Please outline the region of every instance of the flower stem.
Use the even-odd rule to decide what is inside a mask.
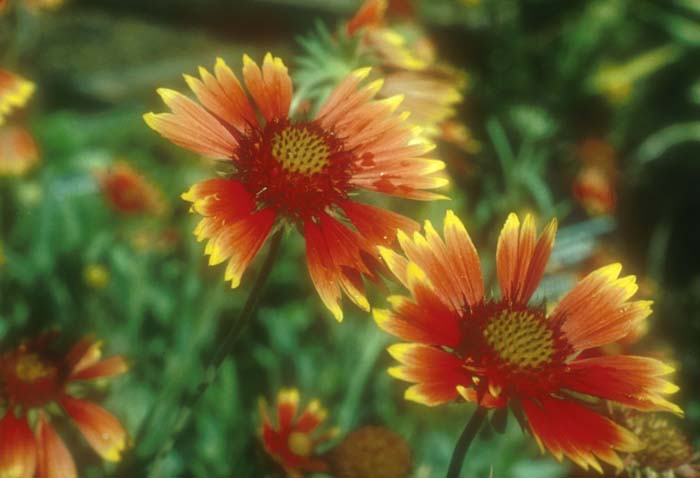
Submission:
[[[474,413],[465,427],[456,445],[451,458],[447,474],[447,478],[459,478],[459,474],[468,450],[472,442],[480,428],[486,416],[488,410],[484,407],[478,406]]]
[[[184,396],[170,438],[165,441],[155,454],[138,458],[127,464],[119,470],[127,474],[122,476],[136,476],[128,473],[134,471],[143,472],[144,467],[151,465],[155,471],[161,459],[175,446],[191,417],[194,408],[209,387],[215,380],[224,361],[234,351],[234,346],[254,312],[258,301],[262,294],[266,282],[271,272],[279,251],[283,231],[281,229],[272,236],[265,260],[250,291],[249,295],[239,315],[233,322],[225,337],[220,342],[214,354],[209,361],[203,378],[196,388]],[[148,428],[145,422],[141,429]],[[158,407],[156,403],[153,410]]]

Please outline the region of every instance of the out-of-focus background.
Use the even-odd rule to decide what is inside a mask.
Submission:
[[[365,58],[346,50],[338,36],[361,2],[350,0],[9,0],[0,14],[0,66],[36,83],[35,96],[0,128],[23,128],[38,147],[38,161],[19,173],[0,176],[0,352],[45,329],[61,329],[67,340],[91,333],[104,340],[106,353],[127,356],[131,371],[97,392],[106,407],[122,419],[135,441],[129,454],[148,457],[169,435],[184,392],[195,387],[203,377],[202,359],[239,310],[254,277],[250,271],[237,291],[224,284],[222,267],[210,267],[191,231],[197,222],[179,196],[193,183],[214,174],[212,164],[163,140],[143,123],[142,113],[164,110],[154,89],[163,86],[185,91],[182,73],[196,74],[198,64],[210,68],[218,55],[239,72],[244,51],[259,62],[268,50],[285,59],[296,86],[315,100],[328,82],[360,65]],[[508,212],[532,212],[543,222],[556,215],[561,225],[557,248],[540,293],[552,303],[579,278],[597,266],[618,261],[643,284],[638,295],[656,301],[649,329],[625,349],[661,357],[676,364],[677,401],[686,411],[687,419],[678,422],[697,446],[700,429],[700,6],[695,0],[415,0],[409,12],[401,1],[388,11],[387,24],[407,32],[445,68],[462,70],[458,84],[464,99],[448,126],[458,128],[458,140],[445,128],[435,138],[451,177],[450,202],[399,204],[405,214],[439,223],[446,208],[454,208],[465,221],[483,257],[487,278],[494,287],[492,261],[497,234]],[[348,305],[344,322],[338,325],[320,303],[307,275],[300,237],[288,236],[256,315],[219,376],[197,406],[182,438],[158,465],[152,476],[257,478],[274,473],[257,440],[257,397],[272,399],[280,387],[298,386],[303,400],[318,398],[329,408],[329,420],[345,433],[365,423],[385,425],[405,437],[413,450],[415,477],[441,476],[471,408],[457,404],[433,409],[403,400],[404,385],[385,374],[391,360],[384,348],[394,340],[379,330],[368,315]],[[540,454],[536,443],[511,419],[503,437],[486,428],[475,445],[463,470],[466,476],[554,477],[576,475],[567,465]],[[147,208],[130,208],[129,198],[111,192],[104,179],[115,171],[147,183]],[[85,478],[108,476],[109,470],[69,427],[63,433]],[[6,142],[0,145],[0,165],[19,153]],[[375,293],[371,303],[384,307],[384,294]]]

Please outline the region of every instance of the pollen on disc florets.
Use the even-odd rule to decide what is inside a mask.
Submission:
[[[261,207],[270,207],[295,219],[308,219],[329,206],[346,198],[351,189],[350,180],[356,160],[354,153],[346,150],[344,142],[333,133],[313,121],[291,122],[288,118],[270,121],[263,129],[252,129],[238,138],[239,146],[235,159],[238,166],[235,178],[240,180],[255,196]]]
[[[292,173],[299,173],[310,176],[322,172],[329,163],[329,148],[324,138],[306,125],[291,125],[274,134],[272,138],[272,154],[284,169]]]
[[[483,331],[484,338],[498,358],[509,365],[520,369],[535,368],[550,362],[555,353],[554,333],[541,316],[528,310],[514,310],[504,309],[491,317]]]

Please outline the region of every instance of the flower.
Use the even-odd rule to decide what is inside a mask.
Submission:
[[[32,95],[35,89],[35,85],[31,82],[25,79],[20,76],[6,70],[0,69],[0,125],[4,124],[6,118],[14,109],[23,107]]]
[[[620,277],[621,265],[615,264],[598,269],[580,281],[548,316],[544,306],[529,303],[542,276],[555,240],[556,220],[552,220],[537,239],[533,218],[529,214],[521,224],[516,214],[510,214],[500,234],[496,252],[497,272],[501,298],[486,297],[479,257],[466,229],[454,213],[448,210],[444,222],[444,242],[429,222],[425,222],[425,235],[415,232],[412,237],[399,230],[398,239],[405,256],[383,247],[381,253],[391,271],[410,292],[412,297],[396,296],[388,298],[393,310],[374,310],[375,320],[382,329],[409,342],[391,346],[388,351],[401,365],[388,370],[393,377],[414,383],[404,394],[407,399],[428,405],[438,405],[460,397],[490,408],[510,406],[525,415],[530,430],[543,452],[546,447],[560,460],[565,455],[580,466],[602,471],[598,459],[622,469],[623,464],[615,450],[632,453],[640,448],[640,442],[633,433],[593,410],[591,400],[605,399],[644,411],[666,410],[682,415],[679,407],[662,397],[679,389],[660,377],[671,372],[671,368],[652,358],[622,355],[579,358],[579,352],[620,339],[652,312],[650,301],[630,301],[637,288],[634,276]]]
[[[617,173],[614,149],[607,143],[597,139],[586,139],[578,149],[578,155],[583,164],[575,180],[572,188],[573,196],[586,210],[591,216],[610,214],[614,212],[616,204],[616,193],[615,189]]]
[[[700,477],[700,452],[694,452],[688,439],[681,429],[665,417],[659,414],[644,414],[628,409],[621,409],[617,411],[620,417],[619,421],[637,435],[643,444],[644,448],[628,456],[626,460],[626,467],[630,477],[640,477],[696,478]]]
[[[39,163],[40,157],[38,148],[32,136],[25,128],[13,126],[0,127],[0,177],[7,176],[22,176],[31,170]]]
[[[164,212],[165,206],[161,191],[130,166],[126,163],[119,161],[108,171],[97,172],[97,177],[100,187],[106,200],[114,210],[126,214],[149,214],[158,215]]]
[[[83,282],[89,287],[96,290],[104,289],[110,283],[110,274],[108,269],[104,265],[97,263],[88,263],[83,270]]]
[[[199,240],[209,240],[205,250],[212,266],[228,260],[225,277],[236,288],[244,272],[277,224],[295,225],[305,236],[307,261],[312,280],[323,302],[339,321],[343,316],[339,302],[341,288],[361,309],[370,310],[363,289],[362,276],[377,280],[378,257],[374,246],[391,244],[397,228],[417,229],[418,225],[406,217],[356,201],[354,194],[362,189],[406,198],[429,200],[443,197],[428,191],[448,183],[441,172],[445,163],[424,156],[434,147],[420,138],[406,123],[407,114],[394,114],[402,98],[374,99],[383,82],[377,81],[361,86],[370,71],[369,67],[355,71],[340,83],[312,119],[292,119],[289,112],[293,92],[291,79],[282,60],[267,53],[261,69],[249,56],[244,56],[243,79],[253,103],[233,72],[221,59],[217,60],[213,75],[201,67],[201,79],[185,76],[187,82],[203,106],[172,90],[160,89],[160,94],[173,113],[144,115],[148,125],[178,145],[204,155],[227,161],[235,170],[230,177],[211,179],[196,184],[181,197],[192,203],[192,211],[204,216],[194,231]]]
[[[259,431],[263,446],[267,454],[279,464],[290,477],[296,477],[303,476],[304,472],[318,472],[327,470],[327,464],[320,456],[317,447],[337,434],[337,429],[333,428],[325,432],[320,432],[319,428],[326,418],[327,413],[318,400],[311,400],[298,417],[299,401],[299,391],[295,389],[283,389],[278,391],[274,423],[270,418],[267,404],[264,398],[260,399],[259,405],[261,420],[261,425]]]
[[[331,475],[336,478],[353,478],[374,476],[384,478],[408,478],[412,465],[411,450],[403,438],[387,428],[379,426],[364,426],[349,434],[343,441],[328,454],[328,462]]]
[[[453,124],[457,106],[463,101],[462,93],[467,83],[467,77],[465,73],[438,61],[435,46],[422,29],[414,22],[405,22],[388,25],[385,19],[388,8],[407,13],[405,5],[391,5],[385,0],[366,0],[346,26],[347,35],[361,39],[361,51],[374,59],[385,80],[383,87],[378,93],[378,97],[389,97],[399,93],[405,95],[405,100],[400,107],[400,111],[410,111],[412,122],[424,128],[427,135],[453,143],[469,153],[479,150],[479,145],[472,137],[466,126]]]
[[[105,460],[118,461],[126,443],[126,432],[118,420],[104,409],[88,400],[74,396],[74,390],[82,385],[84,381],[112,377],[123,373],[128,369],[124,359],[119,356],[101,360],[101,343],[87,338],[78,341],[66,355],[56,354],[51,346],[56,334],[44,334],[34,340],[24,343],[17,348],[0,356],[0,409],[4,408],[4,416],[0,421],[0,476],[18,478],[49,477],[77,478],[77,471],[70,452],[51,424],[51,415],[56,411],[55,404],[70,417],[91,447]]]

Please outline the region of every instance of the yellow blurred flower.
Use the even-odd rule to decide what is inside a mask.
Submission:
[[[35,84],[22,77],[6,70],[0,69],[0,125],[4,124],[6,118],[13,110],[23,107],[33,94],[35,89]]]
[[[109,284],[110,276],[108,269],[104,265],[97,263],[92,263],[87,265],[86,265],[83,271],[83,277],[85,284],[91,288],[99,290],[104,288]]]

